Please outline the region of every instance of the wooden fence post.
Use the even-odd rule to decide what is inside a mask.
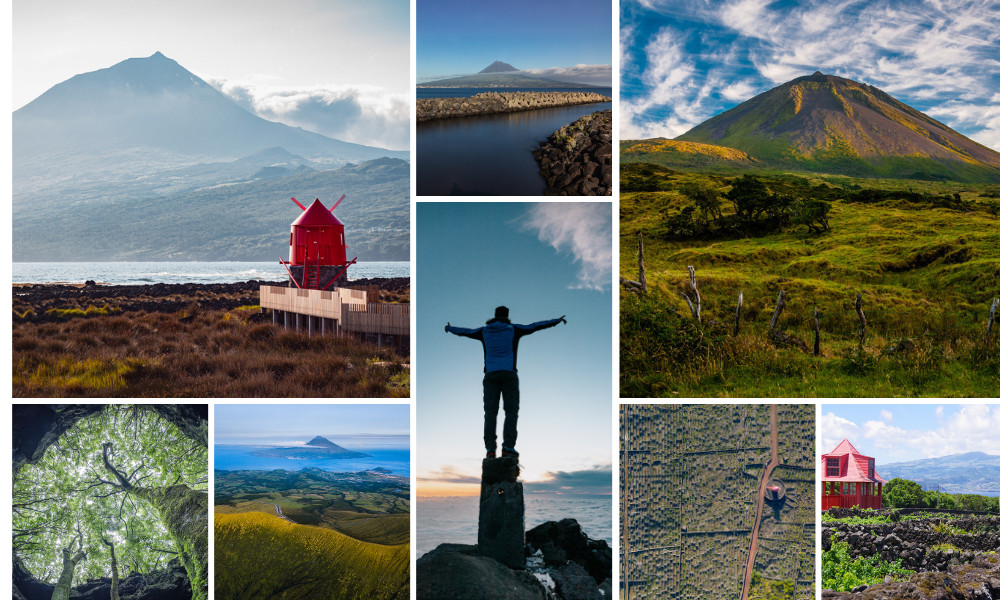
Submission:
[[[814,305],[814,329],[815,333],[813,355],[818,357],[820,353],[820,339],[819,318],[818,307]]]
[[[991,332],[994,321],[997,308],[1000,303],[1000,298],[994,298],[989,314],[988,324],[986,332],[986,343],[989,344],[991,339]]]
[[[866,324],[867,326],[866,318],[862,309],[862,296],[859,291],[856,296],[854,305],[860,321],[859,330],[859,336],[858,351],[862,352],[864,348],[864,343],[866,335]]]
[[[785,290],[780,290],[776,306],[769,328],[769,336],[773,333],[780,314],[784,308],[786,292]]]
[[[694,301],[686,294],[682,292],[680,294],[686,301],[692,313],[692,317],[701,322],[701,303],[700,292],[698,291],[695,273],[695,268],[692,266],[688,266],[688,268],[690,279],[689,283],[694,297]]]
[[[734,338],[738,335],[740,328],[740,324],[741,312],[743,301],[743,293],[741,289],[738,295],[738,299],[736,311],[736,315],[734,333]]]
[[[641,295],[647,293],[647,285],[644,264],[644,254],[642,234],[640,230],[638,233],[638,245],[639,243],[638,260],[639,282],[628,280],[620,276],[620,283],[629,291],[635,292]]]

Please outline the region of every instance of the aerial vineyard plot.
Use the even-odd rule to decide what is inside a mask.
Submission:
[[[737,600],[753,597],[813,598],[814,565],[814,407],[810,405],[637,405],[623,405],[621,415],[621,597],[627,600],[650,598],[695,599],[719,598]]]

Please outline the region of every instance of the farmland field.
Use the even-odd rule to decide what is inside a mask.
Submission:
[[[814,597],[814,407],[809,405],[664,405],[634,404],[621,407],[621,596],[627,600],[651,598],[696,599],[784,598],[805,599]],[[783,482],[785,494],[778,502],[764,501],[764,476]]]
[[[639,234],[642,238],[647,294],[621,292],[621,396],[626,397],[696,397],[991,396],[1000,386],[997,329],[986,339],[989,310],[1000,289],[1000,186],[907,180],[853,179],[849,177],[760,172],[745,179],[722,174],[684,172],[650,164],[622,165],[620,260],[622,278],[638,282]],[[774,206],[762,209],[730,200],[739,179],[752,182]],[[693,298],[688,267],[693,267],[701,303],[699,322],[681,294]],[[770,331],[779,293],[785,291],[785,305],[774,325],[782,340],[776,342]],[[867,333],[859,351],[860,319],[854,304],[859,293]],[[738,332],[736,311],[740,292],[743,297]],[[817,320],[820,348],[814,352]],[[822,219],[804,209],[820,209]]]

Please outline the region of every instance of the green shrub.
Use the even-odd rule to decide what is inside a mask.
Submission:
[[[893,580],[902,580],[912,575],[914,571],[903,569],[899,559],[891,562],[883,561],[880,555],[869,557],[860,557],[855,560],[851,560],[849,547],[846,542],[833,541],[830,550],[822,554],[822,588],[838,591],[848,591],[860,585],[872,585],[883,582],[886,576],[891,576]]]

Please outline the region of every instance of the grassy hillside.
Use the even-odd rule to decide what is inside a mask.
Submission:
[[[802,225],[766,235],[731,239],[678,239],[668,222],[691,202],[681,190],[694,183],[726,193],[733,178],[673,171],[649,165],[628,165],[622,172],[620,265],[625,279],[637,280],[637,231],[644,234],[646,275],[652,293],[642,298],[623,291],[621,303],[621,396],[992,396],[1000,386],[1000,369],[995,340],[991,350],[984,345],[986,318],[992,299],[1000,295],[1000,233],[994,189],[985,185],[921,182],[916,192],[960,196],[962,208],[957,210],[893,197],[870,204],[845,200],[856,188],[914,190],[914,182],[854,180],[845,177],[772,175],[760,176],[771,191],[797,198],[830,197],[829,232],[811,233]],[[820,312],[821,350],[818,357],[794,348],[774,346],[767,333],[780,289],[788,294],[777,326],[813,347],[813,309]],[[696,324],[679,292],[689,293],[687,265],[695,266],[702,303],[702,324]],[[852,301],[861,291],[868,326],[864,352],[858,354],[858,319]],[[738,292],[744,293],[741,332],[733,337]],[[723,196],[723,212],[732,212]]]
[[[361,542],[328,529],[290,523],[276,516],[255,512],[239,514],[224,514],[216,512],[215,519],[215,597],[220,600],[254,598],[259,600],[270,599],[395,599],[409,599],[409,545],[387,546]]]

